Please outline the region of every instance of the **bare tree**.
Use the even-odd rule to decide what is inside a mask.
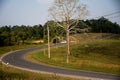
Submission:
[[[69,63],[70,48],[70,41],[69,37],[70,33],[69,35],[71,29],[72,29],[76,26],[74,25],[73,27],[73,24],[77,24],[78,21],[82,19],[87,15],[88,11],[86,9],[86,5],[78,3],[81,1],[77,0],[54,0],[54,2],[53,6],[48,9],[50,10],[48,10],[50,15],[55,21],[59,26],[64,28],[66,32],[67,46],[67,57],[66,62]],[[63,24],[58,23],[60,22],[63,22]]]

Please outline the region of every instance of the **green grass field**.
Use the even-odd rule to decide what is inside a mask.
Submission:
[[[90,71],[100,72],[116,74],[120,74],[120,54],[120,36],[116,36],[116,37],[106,40],[102,40],[94,42],[89,42],[77,45],[71,45],[71,50],[70,63],[68,64],[66,64],[66,47],[61,47],[52,49],[51,52],[51,59],[48,59],[47,56],[47,51],[46,49],[44,54],[44,51],[36,51],[31,53],[24,57],[28,57],[26,58],[35,62],[49,65],[54,66],[65,68],[81,70]],[[1,64],[1,61],[0,63],[0,80],[88,80],[86,79],[78,79],[62,77],[54,75],[49,75],[37,73],[21,70],[5,66],[6,65]],[[4,47],[0,47],[0,56],[1,56],[6,53],[10,51],[18,50],[19,49],[25,49],[34,47],[38,47],[42,45],[20,45],[18,46],[12,46]],[[34,55],[32,54],[35,53]]]
[[[41,63],[46,65],[46,64],[48,65],[60,67],[65,68],[81,70],[90,71],[106,73],[115,74],[120,75],[120,62],[119,64],[120,60],[120,42],[119,38],[110,38],[112,39],[101,40],[97,40],[92,42],[82,43],[84,44],[71,45],[71,51],[70,60],[69,64],[66,64],[66,47],[62,47],[56,48],[51,49],[51,59],[48,59],[47,56],[47,49],[45,54],[44,51],[45,50],[35,51],[33,52],[28,54],[27,56],[26,54],[26,58],[32,61],[37,63]]]
[[[89,80],[87,79],[82,79],[84,78],[79,79],[64,77],[62,77],[58,75],[52,74],[54,75],[49,75],[45,74],[37,73],[26,71],[17,69],[3,65],[0,61],[0,80]],[[0,47],[0,56],[1,56],[6,53],[10,51],[21,49],[25,49],[30,48],[42,46],[43,45],[22,45],[18,46],[14,46]]]

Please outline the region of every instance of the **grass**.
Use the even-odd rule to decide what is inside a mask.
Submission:
[[[53,74],[52,76],[52,74],[50,75],[38,73],[31,72],[27,71],[21,70],[7,66],[3,65],[0,61],[0,80],[88,80],[86,79],[82,79],[84,78],[79,79],[73,78],[63,77],[56,75]],[[1,56],[6,53],[10,51],[21,49],[25,49],[30,48],[42,46],[43,45],[22,45],[18,46],[14,46],[0,47],[0,56]]]
[[[88,80],[86,79],[77,79],[73,78],[63,77],[60,76],[55,74],[51,75],[37,73],[25,71],[13,68],[4,66],[5,65],[0,64],[0,80]]]
[[[20,45],[10,46],[0,47],[0,56],[1,56],[6,53],[12,51],[20,49],[25,49],[29,48],[38,47],[42,45],[42,44],[38,45]]]
[[[48,65],[60,67],[65,68],[80,70],[90,71],[106,73],[115,74],[120,75],[120,62],[119,64],[120,60],[120,40],[116,39],[111,38],[113,39],[101,40],[100,40],[92,42],[85,43],[83,44],[71,45],[71,51],[70,60],[69,64],[66,64],[66,47],[62,47],[56,48],[51,49],[51,59],[48,59],[47,56],[47,49],[45,54],[44,51],[45,50],[36,51],[31,53],[27,55],[26,54],[26,58],[32,61],[37,63],[48,64]]]
[[[84,47],[82,47],[86,45],[87,44],[73,45],[71,46],[71,50],[72,52],[70,58],[70,63],[68,64],[66,64],[66,49],[67,48],[63,47],[52,49],[51,59],[48,59],[47,56],[47,49],[45,53],[43,52],[45,51],[36,51],[26,56],[28,58],[33,61],[38,63],[49,64],[49,65],[61,67],[66,68],[81,70],[91,71],[102,72],[116,74],[120,75],[120,62],[119,56],[120,42],[119,44],[120,37],[119,39],[118,36],[115,37],[116,40],[110,40],[114,38],[112,38],[109,40],[94,42],[94,44],[92,43],[87,43],[88,46],[92,48]],[[37,73],[21,70],[9,67],[4,65],[0,63],[0,80],[88,80],[86,79],[77,79],[73,78],[61,77],[57,75],[49,75]],[[10,51],[21,49],[31,48],[34,47],[38,47],[42,45],[20,45],[18,46],[12,46],[4,47],[0,47],[0,57],[4,54]],[[110,52],[111,56],[106,56],[109,55],[105,53],[105,51],[106,50],[107,53],[107,51]],[[104,52],[104,54],[100,54],[103,53],[98,51],[101,50]],[[33,53],[37,53],[35,54],[33,56]],[[79,53],[80,54],[75,54],[75,53]],[[93,54],[90,53],[92,52]],[[114,53],[116,54],[111,54]],[[105,48],[105,50],[103,49]],[[109,45],[106,45],[107,44]],[[110,48],[107,48],[108,47]]]

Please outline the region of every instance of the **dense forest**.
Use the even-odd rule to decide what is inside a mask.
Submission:
[[[87,20],[85,21],[86,25],[89,25],[87,26],[91,27],[91,32],[96,32],[99,33],[97,32],[110,33],[120,33],[120,25],[116,24],[118,23],[113,23],[107,19],[103,17],[102,17],[98,19]]]
[[[15,45],[24,44],[25,39],[26,40],[30,40],[43,39],[43,29],[42,25],[28,26],[23,25],[19,26],[18,25],[14,26],[10,27],[12,26],[6,26],[0,27],[0,46],[10,45],[14,45],[17,44]]]
[[[66,34],[64,29],[58,25],[57,24],[57,23],[51,20],[51,21],[46,22],[43,26],[39,24],[40,25],[28,26],[24,25],[18,26],[19,25],[11,26],[1,26],[0,29],[0,46],[4,46],[17,45],[24,44],[26,40],[27,41],[36,40],[45,39],[43,40],[47,41],[47,26],[49,26],[50,32],[50,37],[51,39],[58,36],[65,36],[65,34]],[[70,34],[82,33],[84,32],[101,33],[113,33],[120,34],[120,25],[116,24],[118,23],[113,23],[107,19],[103,17],[102,17],[98,19],[94,19],[83,21],[84,20],[79,20],[78,23],[73,24],[75,25],[74,30],[73,28],[70,32]],[[62,22],[59,23],[62,24]],[[70,20],[73,21],[75,20]]]

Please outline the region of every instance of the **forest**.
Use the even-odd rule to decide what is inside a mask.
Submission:
[[[58,25],[57,24],[56,22],[51,20],[52,21],[47,21],[44,25],[38,24],[40,25],[28,26],[30,25],[25,26],[27,25],[21,25],[7,26],[9,25],[4,26],[0,26],[0,47],[5,46],[19,45],[27,43],[24,41],[40,40],[48,41],[47,40],[47,27],[49,27],[50,31],[50,39],[51,39],[57,36],[61,36],[65,37],[66,34],[64,29]],[[78,34],[86,32],[87,33],[111,33],[120,34],[120,25],[116,23],[114,23],[103,17],[102,17],[98,19],[82,20],[80,20],[76,23],[74,24],[75,28],[70,31],[70,34]],[[58,22],[61,24],[62,24],[62,22]],[[75,20],[71,20],[71,22],[73,21]]]

